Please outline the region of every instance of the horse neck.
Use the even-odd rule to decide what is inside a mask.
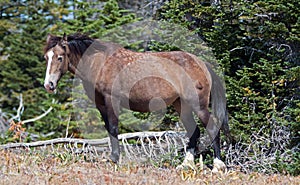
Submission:
[[[98,42],[94,42],[92,46],[89,46],[89,50],[85,50],[82,55],[74,53],[71,52],[69,65],[69,71],[70,71],[74,74],[79,76],[82,80],[87,81],[93,81],[95,76],[97,76],[98,75],[93,73],[98,72],[99,72],[103,65],[102,65],[106,59],[110,56],[111,56],[120,49],[123,48],[118,45],[119,44],[100,42],[102,41],[96,41]],[[98,54],[102,55],[100,56],[102,57],[97,57]],[[96,68],[99,70],[94,70]],[[97,62],[94,61],[96,60]]]
[[[78,69],[83,56],[86,51],[93,42],[93,40],[82,38],[78,37],[80,38],[74,38],[69,41],[68,40],[68,45],[69,55],[68,57],[69,59],[68,69],[71,73],[76,74],[81,72]]]
[[[68,70],[73,74],[77,75],[78,76],[79,76],[83,81],[85,77],[84,77],[85,75],[78,69],[78,65],[80,61],[82,56],[77,56],[79,55],[75,56],[73,53],[73,55],[71,54],[69,58]]]

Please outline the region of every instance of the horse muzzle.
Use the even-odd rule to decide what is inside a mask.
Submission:
[[[46,83],[45,82],[44,86],[48,93],[54,93],[56,89],[56,83],[55,83],[51,81],[50,81]]]

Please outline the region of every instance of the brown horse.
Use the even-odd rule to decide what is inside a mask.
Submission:
[[[193,112],[197,115],[208,132],[214,149],[214,170],[225,168],[225,164],[220,159],[220,127],[224,130],[226,135],[230,138],[226,110],[225,90],[219,77],[214,73],[209,64],[200,61],[196,56],[182,51],[164,52],[147,52],[143,53],[130,51],[114,43],[107,43],[92,39],[85,35],[81,34],[76,34],[68,36],[64,35],[63,37],[48,35],[44,53],[45,58],[47,62],[47,68],[44,86],[48,92],[52,92],[56,89],[59,79],[68,71],[77,75],[82,79],[84,88],[89,98],[94,101],[97,108],[100,112],[105,123],[105,127],[109,134],[112,148],[112,152],[110,157],[112,161],[117,162],[120,154],[118,138],[118,118],[120,107],[124,107],[135,111],[146,112],[162,109],[169,105],[173,105],[178,113],[186,129],[189,140],[186,157],[184,163],[194,160],[194,152],[196,148],[198,138],[200,137],[200,131],[193,117]],[[212,101],[212,115],[208,109],[210,97]]]

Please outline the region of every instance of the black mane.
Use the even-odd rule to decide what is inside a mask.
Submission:
[[[76,55],[82,56],[86,50],[94,41],[95,40],[86,35],[78,33],[74,33],[76,34],[69,35],[67,38],[69,48],[71,53],[75,54]]]
[[[94,39],[93,39],[88,36],[84,34],[78,33],[77,33],[67,36],[68,45],[71,53],[75,53],[73,54],[78,55],[82,56],[86,50],[94,41]],[[62,38],[63,37],[56,36],[52,36],[48,42],[47,43],[44,49],[44,52],[46,52],[50,49],[54,47],[58,44],[61,44]]]

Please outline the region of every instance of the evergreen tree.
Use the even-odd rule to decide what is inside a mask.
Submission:
[[[233,135],[241,137],[242,142],[249,142],[252,133],[258,133],[263,128],[263,134],[267,137],[272,137],[271,132],[273,128],[289,128],[291,135],[291,148],[298,146],[299,140],[299,79],[299,50],[300,46],[299,37],[299,2],[295,0],[291,1],[282,0],[280,1],[256,1],[252,2],[246,1],[225,1],[220,4],[212,6],[210,2],[204,1],[181,1],[173,0],[160,10],[159,18],[182,24],[190,29],[197,30],[200,38],[206,41],[213,50],[219,64],[223,69],[225,74],[227,94],[231,128]],[[272,146],[268,147],[271,151]]]
[[[50,33],[54,34],[61,35],[65,32],[69,34],[77,32],[88,33],[93,37],[97,37],[103,34],[107,30],[129,22],[135,20],[135,15],[119,8],[116,1],[111,0],[104,2],[60,1],[56,2],[52,1],[3,2],[3,8],[1,12],[1,24],[4,25],[1,29],[1,44],[6,46],[1,49],[0,76],[0,108],[7,112],[15,113],[15,109],[19,104],[18,97],[21,92],[23,96],[25,108],[22,116],[22,120],[34,117],[41,114],[51,106],[54,108],[46,117],[33,123],[26,125],[28,133],[43,134],[55,131],[55,134],[51,137],[57,137],[62,136],[66,133],[64,129],[69,128],[69,134],[75,137],[80,137],[80,132],[79,128],[83,125],[93,124],[99,127],[99,115],[97,111],[93,109],[89,109],[88,114],[82,116],[83,120],[73,117],[78,114],[72,105],[73,98],[70,94],[73,88],[72,75],[66,74],[60,82],[58,94],[48,94],[43,87],[45,71],[45,62],[43,56],[43,46],[45,43],[46,35]],[[96,119],[97,123],[90,117],[92,115],[98,116]]]
[[[34,1],[18,1],[16,2],[3,2],[3,8],[1,12],[1,23],[5,23],[8,21],[14,25],[13,29],[7,29],[1,33],[2,42],[5,47],[3,49],[1,55],[3,56],[0,62],[0,83],[1,101],[0,108],[8,112],[14,112],[14,107],[18,107],[20,101],[16,98],[22,93],[25,107],[22,117],[23,120],[42,114],[45,109],[52,105],[50,95],[45,92],[42,85],[45,71],[45,62],[43,56],[43,44],[50,24],[61,17],[65,12],[58,13],[54,10],[64,6],[52,2]],[[41,121],[37,121],[34,129],[36,133],[50,131],[45,128],[59,124],[50,124],[54,122],[51,122],[40,127]]]

